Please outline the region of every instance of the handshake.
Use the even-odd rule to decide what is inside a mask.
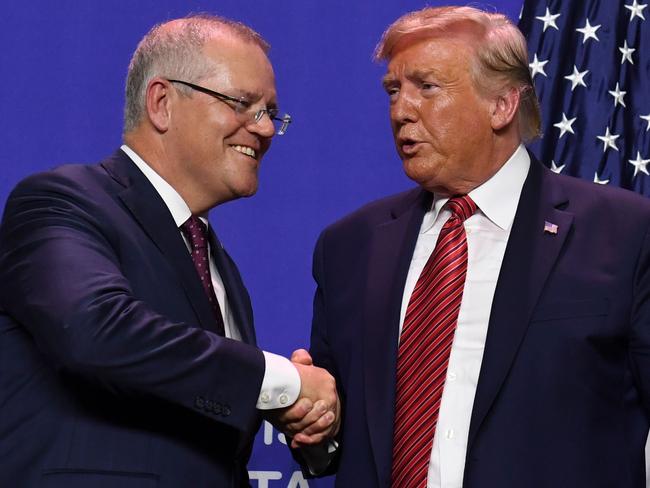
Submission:
[[[334,437],[338,431],[340,423],[340,403],[337,393],[335,380],[325,369],[314,366],[310,354],[304,349],[295,350],[290,359],[298,371],[301,381],[301,388],[299,397],[293,405],[284,409],[268,410],[267,419],[277,428],[286,435],[292,438],[291,447],[296,448],[316,445]]]

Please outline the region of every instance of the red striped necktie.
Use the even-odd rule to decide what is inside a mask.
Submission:
[[[209,265],[208,242],[208,230],[206,225],[201,221],[199,217],[192,215],[186,222],[181,225],[181,230],[191,246],[191,256],[196,270],[199,276],[204,291],[209,301],[215,320],[215,330],[220,335],[225,336],[225,328],[222,313],[213,287]]]
[[[434,249],[418,279],[408,305],[401,334],[398,352],[395,416],[393,435],[392,488],[426,488],[428,468],[452,343],[461,303],[467,269],[467,241],[463,222],[474,213],[477,207],[468,195],[450,199],[444,206],[453,213],[443,226]]]

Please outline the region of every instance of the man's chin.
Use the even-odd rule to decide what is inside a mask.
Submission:
[[[258,189],[258,182],[256,179],[255,182],[252,182],[248,185],[241,187],[237,193],[239,198],[247,198],[252,196],[256,194]]]
[[[427,171],[426,164],[421,159],[412,157],[410,158],[405,158],[402,160],[403,164],[403,169],[406,176],[413,181],[418,184],[422,186],[429,180],[431,179],[430,171],[431,170]]]
[[[453,185],[436,176],[441,176],[439,175],[432,175],[431,172],[415,171],[413,167],[407,168],[405,164],[404,169],[406,176],[423,189],[440,196],[449,196],[457,193],[452,189]]]

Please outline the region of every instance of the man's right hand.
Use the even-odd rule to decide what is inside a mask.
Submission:
[[[281,431],[293,438],[291,446],[295,448],[308,445],[314,445],[334,436],[338,431],[340,420],[340,404],[337,393],[335,380],[326,370],[313,365],[311,357],[305,349],[298,349],[292,354],[291,359],[300,376],[301,382],[301,389],[299,398],[291,407],[274,412],[272,421]]]

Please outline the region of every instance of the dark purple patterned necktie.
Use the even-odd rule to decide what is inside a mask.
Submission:
[[[193,215],[186,222],[181,225],[181,230],[191,246],[191,256],[196,270],[199,276],[203,288],[210,303],[215,320],[217,333],[225,337],[225,330],[223,318],[219,304],[213,287],[210,270],[208,248],[208,230],[206,225],[197,217]]]

